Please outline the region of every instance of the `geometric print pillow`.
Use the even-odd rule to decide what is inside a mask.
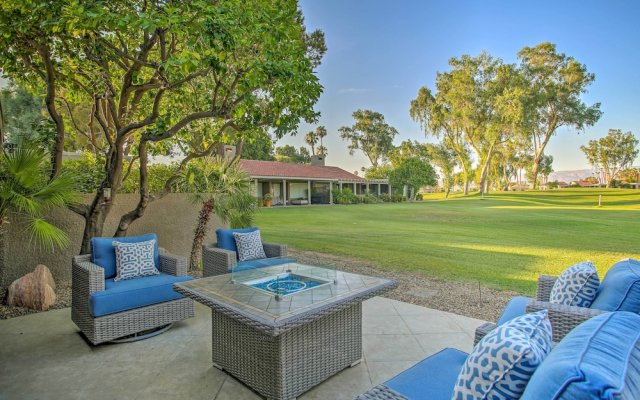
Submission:
[[[260,231],[258,230],[252,232],[244,233],[233,232],[233,234],[238,252],[238,257],[239,261],[244,261],[267,258],[263,246],[261,238]]]
[[[154,257],[155,240],[143,241],[145,242],[127,243],[113,241],[113,245],[115,250],[116,260],[116,264],[117,274],[113,281],[119,281],[138,277],[161,274],[155,266]]]
[[[586,308],[590,307],[596,296],[600,282],[595,266],[591,261],[586,261],[574,265],[566,269],[557,279],[552,288],[549,301],[552,303]]]
[[[488,399],[497,400],[518,399],[523,393],[530,378],[551,350],[551,326],[546,310],[523,315],[505,323],[487,334],[475,347],[465,362],[459,375],[453,393],[452,400],[484,400]]]

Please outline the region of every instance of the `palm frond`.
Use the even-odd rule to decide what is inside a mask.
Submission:
[[[58,248],[62,249],[68,246],[70,242],[69,236],[61,229],[40,218],[34,218],[29,225],[29,228],[31,232],[31,242],[35,241],[39,245],[44,247],[47,249],[52,251]]]

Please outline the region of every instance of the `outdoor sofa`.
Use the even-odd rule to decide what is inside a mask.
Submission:
[[[547,310],[553,329],[553,335],[554,341],[558,341],[579,324],[595,316],[612,311],[627,311],[640,314],[640,261],[633,259],[623,259],[612,266],[601,283],[595,299],[589,308],[555,304],[549,302],[551,291],[558,277],[552,276],[539,276],[536,299],[518,296],[510,300],[497,323],[486,323],[476,328],[474,343],[478,343],[486,334],[505,322],[525,313]]]
[[[612,312],[602,314],[583,323],[566,335],[551,351],[533,373],[520,398],[524,400],[536,400],[611,399],[628,400],[640,398],[640,315],[628,312]],[[451,400],[461,370],[469,354],[456,349],[446,348],[411,367],[393,378],[357,397],[356,400]]]
[[[72,261],[72,320],[88,340],[94,345],[167,326],[175,322],[194,316],[194,302],[173,290],[173,284],[194,279],[187,275],[187,258],[170,254],[157,246],[157,237],[154,233],[140,236],[117,238],[93,238],[91,242],[92,248],[91,254],[75,256]],[[114,240],[129,243],[152,240],[156,240],[154,252],[155,264],[161,274],[128,279],[116,282],[115,252],[112,244]]]
[[[295,261],[290,258],[286,258],[287,254],[287,245],[283,244],[262,243],[266,258],[239,262],[236,243],[233,233],[245,233],[257,231],[256,226],[251,228],[235,229],[220,229],[216,230],[216,236],[217,242],[204,246],[202,251],[203,273],[203,277],[213,276],[235,272],[247,271],[252,269],[276,265]]]

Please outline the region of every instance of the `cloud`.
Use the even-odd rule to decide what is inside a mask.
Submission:
[[[339,93],[356,93],[369,92],[373,90],[369,88],[343,88],[338,90]]]

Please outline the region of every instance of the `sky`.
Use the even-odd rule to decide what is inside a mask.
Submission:
[[[352,172],[371,165],[360,151],[350,156],[347,147],[348,143],[339,138],[338,128],[353,125],[352,112],[358,109],[369,109],[383,113],[387,122],[399,131],[396,144],[406,139],[433,142],[409,116],[410,101],[415,98],[421,85],[433,89],[437,72],[448,71],[448,59],[466,54],[477,55],[484,50],[508,63],[514,63],[521,48],[547,41],[557,44],[557,50],[573,57],[585,65],[597,77],[582,99],[588,104],[600,102],[603,115],[597,124],[580,132],[570,129],[560,129],[547,146],[547,153],[554,156],[554,171],[590,168],[579,146],[607,134],[608,129],[614,128],[640,135],[640,1],[603,0],[599,1],[456,1],[302,0],[300,4],[308,30],[321,29],[325,34],[328,51],[316,72],[325,90],[315,108],[322,113],[318,124],[301,126],[297,135],[280,139],[276,145],[304,146],[304,135],[318,125],[324,125],[329,132],[324,144],[328,149],[327,165],[335,165]]]

